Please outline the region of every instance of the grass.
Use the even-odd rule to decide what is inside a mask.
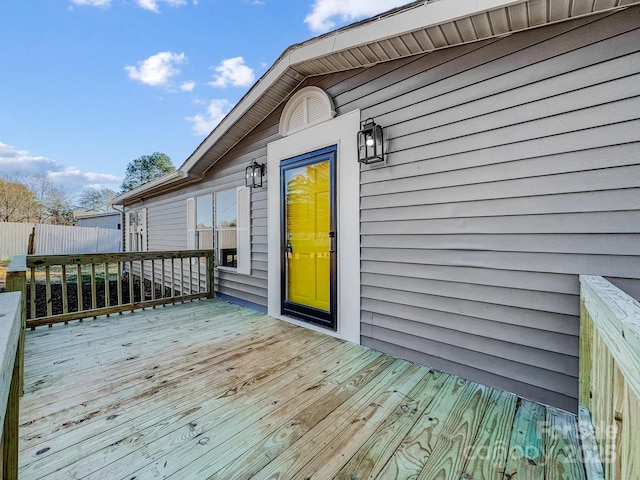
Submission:
[[[10,260],[0,260],[0,290],[4,290],[6,282],[6,276],[7,268],[10,262]]]
[[[50,269],[50,277],[51,283],[62,283],[62,266],[52,266]],[[66,269],[66,283],[76,283],[78,274],[76,265],[68,265]],[[82,265],[80,273],[82,283],[91,281],[91,265]],[[95,280],[102,283],[105,279],[105,270],[104,265],[100,264],[95,267]],[[36,267],[35,278],[37,283],[44,283],[46,280],[46,271],[44,267]],[[117,280],[118,264],[108,264],[108,280]],[[27,273],[28,280],[31,274]]]
[[[4,290],[6,283],[6,273],[10,260],[0,260],[0,290]],[[62,283],[62,270],[61,266],[52,266],[50,269],[50,277],[51,283]],[[66,279],[67,283],[73,283],[77,282],[77,267],[74,265],[68,265],[66,271]],[[80,274],[82,283],[91,281],[91,265],[82,265]],[[35,277],[36,283],[46,283],[46,271],[44,267],[38,267],[35,272]],[[117,269],[118,267],[116,263],[108,265],[108,277],[111,282],[117,280]],[[105,278],[104,265],[100,264],[96,266],[95,280],[99,282],[103,282]],[[27,281],[30,281],[30,273],[27,271]]]

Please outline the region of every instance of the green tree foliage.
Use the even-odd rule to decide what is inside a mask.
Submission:
[[[107,188],[100,190],[93,188],[87,188],[83,190],[78,198],[77,205],[80,210],[85,211],[90,211],[100,213],[106,213],[110,211],[108,203],[110,200],[116,196],[116,192]]]
[[[156,152],[150,155],[144,155],[134,160],[128,164],[125,178],[121,186],[121,193],[127,192],[139,186],[149,182],[166,174],[176,170],[170,158],[165,153]]]
[[[7,222],[38,222],[40,206],[36,199],[36,194],[21,183],[7,181],[0,179],[0,221]]]

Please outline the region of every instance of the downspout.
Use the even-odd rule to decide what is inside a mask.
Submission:
[[[111,205],[111,208],[120,213],[121,219],[121,251],[124,252],[125,243],[125,219],[124,204],[122,210],[119,210],[115,205]]]

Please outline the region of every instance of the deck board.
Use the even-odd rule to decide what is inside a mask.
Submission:
[[[26,379],[20,414],[20,479],[138,479],[346,478],[451,478],[496,479],[505,474],[514,478],[584,478],[584,469],[580,462],[576,418],[570,414],[529,402],[506,393],[299,327],[217,300],[201,301],[41,328],[27,332],[25,369]]]
[[[502,473],[506,470],[506,460],[513,423],[517,401],[517,396],[494,390],[491,394],[490,401],[483,418],[473,445],[468,452],[465,473],[467,477],[476,480],[490,480],[502,477]]]

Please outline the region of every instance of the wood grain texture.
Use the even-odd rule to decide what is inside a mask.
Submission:
[[[19,292],[21,296],[20,316],[20,333],[18,347],[18,353],[16,355],[16,360],[19,365],[19,383],[18,390],[21,397],[24,390],[24,361],[26,322],[26,306],[25,302],[27,289],[27,278],[26,255],[18,255],[13,257],[7,269],[6,276],[6,284],[5,288],[6,292]]]
[[[579,408],[579,424],[580,444],[582,451],[583,462],[585,467],[585,475],[588,480],[604,480],[604,473],[596,439],[595,433],[590,413],[587,407],[581,405]]]
[[[508,448],[494,448],[485,462],[478,461],[489,445],[501,444],[524,452],[538,431],[525,428],[522,434],[511,428],[551,416],[562,431],[576,431],[576,417],[518,399],[513,395],[276,320],[216,299],[175,305],[28,332],[26,344],[26,392],[21,401],[19,440],[20,479],[191,478],[315,478],[465,478],[489,478],[508,464]],[[541,455],[552,455],[560,465],[568,448],[579,448],[575,434]],[[516,401],[529,407],[516,415]],[[543,480],[544,466],[538,475],[529,478]]]
[[[1,431],[0,444],[1,448],[0,477],[7,480],[18,480],[18,452],[19,398],[22,392],[21,370],[23,366],[21,359],[24,352],[21,347],[21,338],[24,331],[24,326],[22,322],[23,302],[20,291],[0,294],[0,360],[2,367],[0,381],[0,425]]]
[[[578,424],[567,417],[567,413],[557,410],[547,410],[545,425],[545,443],[546,447],[545,478],[549,480],[582,480],[586,479],[583,459],[579,441]]]
[[[510,437],[514,420],[517,397],[500,391],[494,390],[490,395],[489,404],[478,430],[477,435],[472,445],[467,449],[465,457],[467,462],[464,468],[464,475],[475,480],[491,480],[499,477],[506,469],[506,461]]]
[[[526,480],[530,480],[538,478],[544,478],[546,458],[545,451],[546,447],[544,435],[545,421],[545,408],[541,405],[523,399],[519,404],[514,421],[509,448],[507,465],[505,471],[507,478],[516,478]]]
[[[337,478],[367,478],[380,469],[386,464],[417,420],[422,416],[446,381],[450,377],[440,372],[430,371],[414,388],[407,396],[405,402],[384,421],[343,467],[337,474]]]
[[[640,303],[600,276],[581,276],[581,325],[585,334],[581,341],[581,408],[585,409],[584,415],[591,414],[605,479],[627,478],[637,478],[640,474],[640,441],[636,432],[640,415]],[[598,471],[594,466],[589,472]]]

